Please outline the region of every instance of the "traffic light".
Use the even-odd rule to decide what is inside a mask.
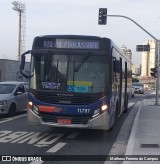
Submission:
[[[149,69],[152,71],[150,72],[151,76],[152,76],[156,78],[157,78],[157,67]]]
[[[107,21],[107,8],[99,8],[99,15],[98,24],[101,25],[106,25]]]

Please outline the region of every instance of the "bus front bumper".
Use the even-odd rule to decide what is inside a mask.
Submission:
[[[39,125],[41,124],[49,126],[58,127],[75,128],[91,129],[108,130],[109,130],[109,127],[110,119],[109,115],[107,111],[96,117],[91,119],[88,119],[88,122],[85,124],[60,124],[49,121],[44,121],[43,122],[42,117],[41,117],[36,114],[31,110],[28,110],[27,113],[27,123],[30,125]],[[67,118],[66,116],[65,118]]]

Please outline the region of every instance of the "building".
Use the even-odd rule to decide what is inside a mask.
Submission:
[[[128,49],[124,44],[121,48],[121,49],[128,57],[128,58],[132,64],[132,53],[130,49]]]
[[[141,67],[136,65],[137,64],[133,64],[132,61],[132,51],[129,49],[128,49],[124,44],[121,48],[124,53],[128,56],[128,58],[132,64],[132,69],[131,67],[132,71],[132,74],[135,75],[140,75],[141,71]]]
[[[150,51],[146,51],[142,52],[142,62],[141,73],[141,77],[151,77],[150,72],[151,72],[150,69],[155,67],[156,63],[156,57],[155,59],[156,55],[155,56],[156,52],[156,41],[152,40],[148,40],[146,41],[145,41],[144,45],[150,45]]]
[[[135,64],[132,64],[132,74],[136,75],[140,75],[140,67]]]
[[[0,59],[0,81],[17,81],[17,73],[19,70],[20,62],[15,60],[4,59]],[[28,62],[26,62],[25,66],[27,71],[28,69],[29,71],[29,67],[30,63]],[[26,81],[23,77],[21,80]]]

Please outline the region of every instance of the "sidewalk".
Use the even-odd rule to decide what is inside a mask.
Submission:
[[[125,152],[126,157],[130,155],[133,155],[130,157],[134,158],[135,156],[135,159],[137,154],[139,158],[140,156],[142,161],[138,160],[139,161],[133,160],[135,161],[128,160],[130,161],[124,161],[123,164],[130,164],[145,163],[160,164],[160,161],[155,161],[151,161],[151,158],[157,160],[157,158],[160,160],[160,106],[155,106],[155,99],[146,99],[142,102],[141,106],[138,111],[135,118],[131,133],[127,146],[126,153]],[[157,156],[152,156],[152,155],[156,155]]]

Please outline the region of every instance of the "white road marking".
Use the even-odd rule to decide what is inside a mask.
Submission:
[[[60,142],[58,143],[46,152],[50,153],[55,153],[56,152],[64,146],[67,144],[65,143]]]
[[[19,132],[15,132],[8,135],[6,135],[0,138],[0,142],[5,143],[9,142],[22,136],[28,133],[29,132],[17,131]]]
[[[135,104],[135,102],[132,102],[128,103],[128,108],[129,108]]]
[[[23,143],[29,140],[30,141],[26,144],[34,144],[36,142],[49,135],[49,133],[42,133],[38,132],[28,137],[23,140],[22,140],[19,142],[17,143]]]
[[[13,132],[11,131],[0,131],[0,137],[2,137],[11,133]]]
[[[48,145],[40,145],[36,144],[34,146],[41,147],[50,146]]]
[[[4,120],[0,121],[0,123],[3,123],[11,121],[19,118],[26,117],[27,114],[22,114],[24,115],[16,116],[11,118],[7,118]]]
[[[68,139],[73,139],[77,137],[80,133],[76,132],[71,133],[69,136],[65,137]]]
[[[12,141],[11,142],[11,143],[15,143],[29,136],[30,136],[36,132],[31,132],[27,134]]]
[[[62,137],[64,135],[62,134],[52,134],[44,138],[37,143],[39,145],[44,145],[48,144],[48,145],[52,144]]]

